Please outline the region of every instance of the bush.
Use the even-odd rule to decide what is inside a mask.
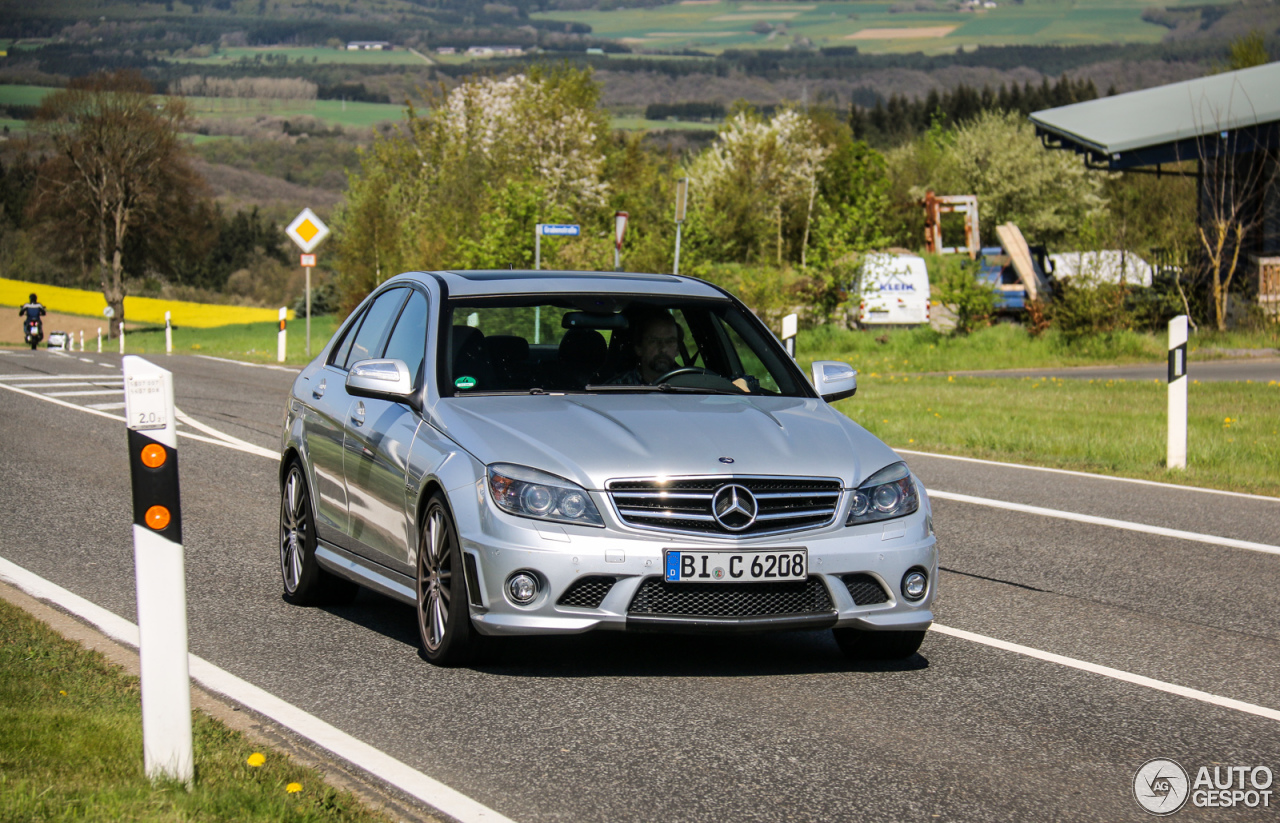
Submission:
[[[932,298],[951,309],[955,315],[955,334],[967,334],[977,328],[990,325],[996,302],[996,292],[992,286],[978,279],[979,264],[962,255],[929,255],[926,260],[930,277]]]

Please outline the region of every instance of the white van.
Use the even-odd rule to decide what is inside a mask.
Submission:
[[[916,254],[873,253],[865,257],[855,292],[859,297],[858,322],[860,326],[914,326],[929,323],[931,293],[925,260]]]

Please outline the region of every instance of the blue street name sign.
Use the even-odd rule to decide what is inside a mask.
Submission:
[[[547,236],[580,236],[580,226],[576,224],[541,224],[542,235]]]

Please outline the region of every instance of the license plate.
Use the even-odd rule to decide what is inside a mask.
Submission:
[[[721,582],[802,581],[807,578],[807,550],[802,548],[735,552],[717,551],[665,551],[664,580],[668,582]]]

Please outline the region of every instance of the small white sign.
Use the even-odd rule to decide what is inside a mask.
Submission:
[[[104,316],[111,319],[114,315],[114,309],[110,306],[106,306],[103,311]]]
[[[782,337],[784,340],[796,337],[798,333],[798,315],[793,313],[786,316],[782,319]]]
[[[304,253],[311,253],[329,235],[330,231],[323,221],[308,208],[304,208],[294,219],[285,230],[288,235]]]
[[[301,254],[300,257],[302,267],[316,267],[316,254]]]
[[[542,236],[580,236],[580,225],[576,224],[539,224]]]
[[[126,419],[128,428],[136,430],[164,429],[168,424],[168,407],[166,385],[167,373],[148,373],[142,374],[130,375],[125,383]]]

